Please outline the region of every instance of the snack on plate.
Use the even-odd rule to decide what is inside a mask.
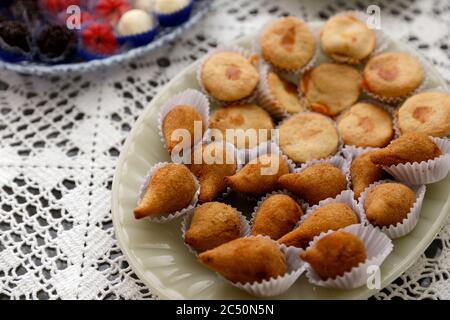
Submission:
[[[279,129],[279,144],[281,151],[296,163],[300,163],[315,159],[320,159],[328,157],[336,153],[339,143],[339,136],[333,120],[327,117],[317,113],[305,112],[293,116],[280,124]]]
[[[241,222],[240,214],[237,210],[230,206],[219,202],[210,202],[201,205],[195,209],[190,225],[185,234],[184,239],[186,243],[196,250],[200,252],[214,248],[238,238],[241,236]]]
[[[316,48],[314,36],[308,26],[301,20],[295,17],[284,17],[273,21],[260,33],[259,44],[263,58],[272,65],[277,68],[295,72],[302,69],[313,59]]]
[[[313,270],[324,280],[340,276],[367,260],[367,256],[364,244],[359,238],[352,234],[344,231],[337,231],[325,236],[316,242],[314,246],[309,248],[300,255],[301,259],[309,263]]]
[[[358,199],[361,193],[370,185],[375,182],[386,178],[386,174],[384,170],[380,167],[375,165],[370,158],[374,151],[369,151],[358,156],[353,160],[350,166],[350,171],[352,186],[352,190],[354,191],[355,199]]]
[[[280,154],[268,153],[260,156],[252,160],[247,164],[238,172],[234,175],[225,177],[225,182],[231,189],[235,191],[251,197],[254,196],[258,196],[277,190],[278,186],[278,179],[289,172],[289,168],[285,159]]]
[[[329,56],[333,59],[339,62],[346,63],[357,64],[368,57],[374,50],[376,46],[376,37],[375,32],[371,29],[369,29],[367,25],[351,14],[345,14],[332,17],[325,23],[321,30],[320,39],[321,47],[325,54]]]
[[[244,104],[242,105],[234,105],[224,106],[216,110],[212,115],[209,124],[209,128],[217,130],[220,136],[215,138],[220,140],[224,139],[228,142],[234,145],[239,149],[248,149],[256,147],[259,144],[271,140],[271,131],[274,127],[273,121],[269,114],[262,108],[254,104]],[[233,129],[228,134],[227,133],[227,129]],[[251,128],[251,132],[244,133]],[[263,129],[262,134],[261,135],[259,129]],[[214,135],[214,132],[210,133]]]
[[[285,194],[272,194],[265,198],[259,206],[257,210],[254,214],[253,223],[251,229],[251,235],[259,235],[268,236],[274,240],[277,240],[284,235],[293,229],[303,214],[303,210],[293,198]]]
[[[237,239],[210,250],[203,252],[198,256],[198,260],[207,267],[217,272],[227,279],[235,283],[248,283],[259,282],[284,275],[288,270],[285,257],[275,242],[269,238],[261,237],[246,237]]]
[[[385,147],[392,139],[394,135],[393,123],[390,114],[382,108],[370,103],[356,103],[347,111],[342,114],[337,120],[339,133],[344,143],[350,145],[361,147]]]
[[[371,57],[365,66],[363,73],[363,88],[369,93],[381,99],[398,98],[402,98],[415,91],[421,85],[425,78],[424,70],[421,65],[416,59],[405,53],[397,52],[386,52],[381,54]]]
[[[387,227],[401,223],[408,215],[416,200],[416,196],[413,190],[401,183],[384,183],[377,186],[368,193],[365,199],[364,206],[366,216],[368,220],[372,225],[380,227],[386,226]]]
[[[278,184],[283,188],[291,192],[312,206],[322,200],[335,197],[345,189],[347,184],[346,178],[344,174],[339,168],[327,163],[319,163],[309,167],[300,172],[282,175],[278,180]]]
[[[424,93],[419,93],[407,99],[400,107],[397,112],[398,126],[401,133],[419,132],[436,137],[445,137],[450,135],[450,95],[445,92],[422,92]]]
[[[353,105],[359,98],[361,91],[361,78],[358,70],[348,65],[332,63],[323,63],[313,68],[302,75],[299,83],[299,87],[303,95],[303,99],[307,106],[313,111],[321,113],[330,116],[336,116]]]
[[[327,232],[329,230],[336,230],[353,224],[357,224],[359,221],[357,214],[347,205],[342,203],[332,203],[319,207],[314,211],[307,214],[300,222],[299,226],[279,239],[278,243],[288,246],[293,246],[305,249],[311,240],[312,241],[314,237],[319,235],[323,232]]]
[[[167,214],[175,212],[185,208],[190,204],[196,192],[196,182],[192,174],[187,167],[181,164],[170,163],[158,169],[150,178],[143,197],[140,201],[138,207],[134,209],[134,216],[138,219],[153,215],[162,214]]]

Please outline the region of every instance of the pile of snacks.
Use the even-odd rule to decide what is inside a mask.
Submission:
[[[153,41],[158,33],[170,28],[183,24],[189,19],[195,0],[20,0],[8,1],[4,0],[0,5],[0,60],[15,63],[30,61],[48,64],[55,64],[85,61],[105,58],[137,47],[144,46]]]
[[[380,266],[393,248],[392,239],[404,236],[413,230],[418,221],[427,184],[437,182],[447,177],[450,166],[450,94],[436,89],[423,92],[427,74],[419,59],[403,52],[389,51],[381,45],[382,37],[360,20],[360,13],[348,12],[332,17],[318,32],[296,17],[284,17],[270,22],[260,31],[251,54],[239,48],[221,48],[207,55],[199,65],[197,76],[201,91],[189,89],[171,98],[161,109],[159,124],[161,139],[172,158],[181,143],[185,148],[184,161],[157,164],[150,171],[143,186],[135,216],[162,223],[184,215],[180,232],[187,246],[203,265],[215,271],[229,283],[257,296],[272,296],[284,293],[305,270],[309,281],[315,285],[349,290],[366,284],[368,266]],[[231,192],[248,201],[257,201],[253,212],[241,212],[226,199]],[[207,157],[227,154],[227,162],[208,162]],[[189,140],[173,133],[182,128],[191,135]],[[250,128],[258,132],[256,140],[243,133]],[[218,107],[209,115],[210,101]],[[317,63],[319,53],[325,62]],[[231,130],[237,130],[235,135],[225,134]],[[203,160],[190,165],[192,159]]]

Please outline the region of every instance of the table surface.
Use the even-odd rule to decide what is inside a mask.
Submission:
[[[107,70],[90,74],[45,78],[19,75],[0,70],[0,299],[152,299],[157,298],[135,275],[124,258],[114,237],[110,209],[110,192],[115,165],[123,143],[132,125],[147,104],[163,85],[189,64],[217,46],[243,35],[256,32],[261,25],[270,18],[293,14],[309,21],[326,19],[339,11],[353,9],[366,10],[367,6],[378,2],[373,0],[309,1],[288,1],[216,0],[212,11],[205,20],[180,39],[142,59]],[[398,0],[381,3],[381,28],[395,38],[403,40],[419,50],[431,61],[446,79],[450,81],[450,3],[446,0]],[[377,299],[408,298],[450,299],[450,218],[432,244],[413,266],[392,284],[376,295]]]

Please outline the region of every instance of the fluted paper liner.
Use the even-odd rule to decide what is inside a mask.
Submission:
[[[165,141],[163,133],[163,122],[168,113],[175,107],[181,105],[187,105],[193,107],[198,111],[201,116],[203,121],[204,131],[206,132],[209,123],[210,105],[207,97],[200,92],[196,90],[192,89],[188,89],[173,96],[161,107],[158,118],[158,130],[160,137],[165,149],[167,149],[166,141]],[[194,145],[201,141],[204,137],[202,136],[199,141],[194,141]]]
[[[243,290],[252,295],[258,297],[271,297],[283,294],[285,292],[290,288],[304,271],[304,263],[300,260],[299,255],[300,249],[293,247],[287,247],[283,245],[279,245],[276,241],[272,240],[280,249],[283,253],[285,257],[288,270],[284,275],[259,282],[247,283],[235,283],[226,279],[219,274],[219,277],[236,287]],[[264,237],[259,235],[257,236],[249,236],[252,237]]]
[[[393,239],[401,237],[406,235],[412,231],[415,227],[419,219],[423,201],[426,191],[426,185],[416,186],[410,186],[406,185],[413,190],[416,196],[416,200],[407,216],[403,221],[396,224],[388,227],[384,226],[381,228],[377,226],[375,227],[384,233],[390,238]],[[370,224],[366,216],[364,206],[365,201],[367,196],[369,192],[379,185],[384,183],[397,182],[392,180],[381,180],[372,184],[363,191],[360,196],[358,200],[358,205],[362,214],[363,222],[367,224]]]
[[[310,283],[323,287],[350,290],[365,285],[372,273],[367,269],[372,266],[380,267],[386,257],[390,254],[393,248],[392,242],[386,235],[370,225],[366,226],[361,224],[354,224],[341,229],[340,230],[350,233],[358,237],[364,244],[366,251],[367,258],[365,262],[361,263],[342,275],[335,278],[331,278],[324,280],[320,277],[319,277],[310,264],[305,262],[306,276]],[[326,236],[335,232],[330,230],[329,232],[323,233],[316,237],[310,243],[308,248],[315,246],[318,240]]]
[[[208,59],[213,55],[218,53],[227,52],[235,52],[240,54],[249,60],[252,58],[252,54],[248,51],[241,47],[237,46],[227,46],[218,48],[212,51],[202,58],[200,63],[197,69],[196,74],[197,81],[203,93],[210,98],[211,102],[212,102],[220,106],[223,105],[237,105],[249,103],[256,99],[258,84],[257,85],[252,93],[248,96],[238,100],[234,101],[223,101],[212,96],[206,89],[203,82],[201,75],[203,66]],[[253,66],[259,71],[256,65]]]
[[[192,173],[195,183],[196,191],[190,203],[187,207],[182,209],[175,212],[156,214],[151,215],[144,218],[152,222],[157,223],[165,223],[169,222],[193,211],[198,201],[198,197],[200,192],[200,186],[197,178]],[[138,197],[137,205],[139,205],[144,197],[151,179],[156,172],[170,163],[166,162],[161,162],[152,166],[149,171],[140,189]]]
[[[383,169],[398,180],[412,185],[431,184],[445,179],[450,170],[450,141],[446,138],[440,138],[432,137],[433,140],[442,152],[442,155],[434,159],[420,162],[409,163],[387,166],[382,166]]]
[[[182,222],[181,227],[182,238],[184,243],[190,252],[197,256],[199,252],[191,246],[185,242],[185,235],[186,233],[189,229],[196,209],[202,205],[198,205],[196,208],[185,215]],[[250,226],[248,221],[244,215],[243,216],[242,212],[233,207],[238,213],[240,217],[241,226],[241,230],[240,237],[244,237],[250,235]]]

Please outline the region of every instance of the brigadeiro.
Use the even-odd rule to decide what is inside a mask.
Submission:
[[[30,43],[31,41],[31,34],[25,23],[17,21],[0,21],[0,58],[5,61],[12,62],[18,62],[31,59],[32,56]]]
[[[77,42],[77,37],[75,32],[62,25],[50,25],[42,28],[36,38],[36,44],[40,59],[45,62],[52,63],[60,62],[70,58],[75,51]]]

